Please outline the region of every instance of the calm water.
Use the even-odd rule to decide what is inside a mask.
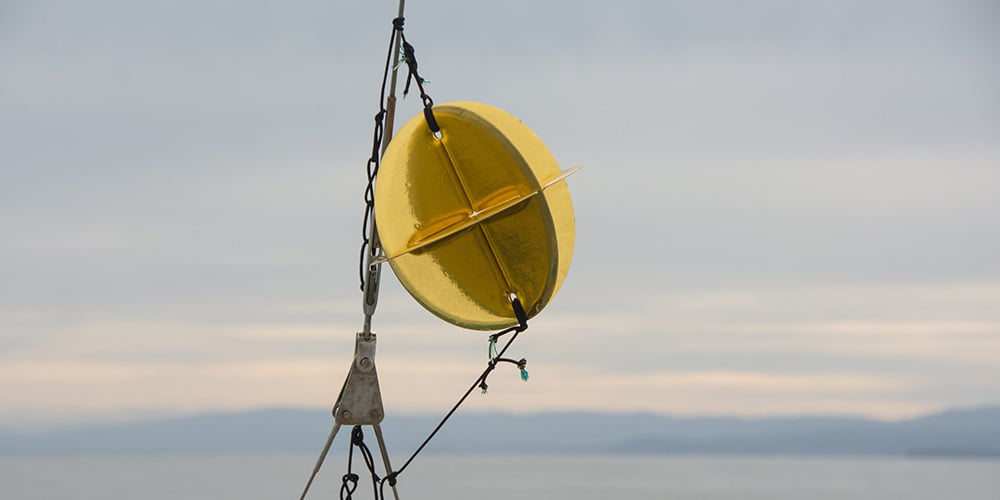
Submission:
[[[458,499],[473,498],[485,500],[540,499],[606,500],[627,498],[697,500],[901,499],[912,500],[966,499],[1000,500],[1000,461],[976,460],[813,458],[621,456],[617,455],[559,456],[523,456],[429,455],[420,457],[400,476],[399,489],[402,500]],[[248,455],[244,456],[32,457],[0,457],[0,498],[7,500],[144,500],[297,499],[313,466],[314,455]],[[307,498],[337,499],[340,477],[346,470],[346,458],[331,455]],[[372,499],[371,484],[363,481],[355,495],[355,499]],[[356,454],[355,472],[361,462]]]

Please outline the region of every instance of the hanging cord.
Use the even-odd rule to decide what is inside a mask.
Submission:
[[[372,481],[374,498],[380,498],[381,493],[379,487],[381,480],[377,474],[373,455],[370,449],[364,441],[363,428],[359,425],[353,427],[351,437],[348,459],[348,469],[346,474],[342,478],[342,484],[340,492],[341,500],[352,500],[352,496],[357,487],[359,476],[352,472],[353,452],[354,448],[357,447],[371,476]]]
[[[411,83],[415,82],[418,88],[422,102],[424,106],[423,112],[429,128],[435,136],[440,137],[440,128],[432,112],[433,100],[426,92],[423,83],[430,83],[418,74],[418,64],[415,55],[415,49],[406,39],[403,29],[403,18],[397,18],[394,22],[394,26],[396,26],[401,37],[403,54],[403,57],[400,62],[406,62],[408,69],[408,73],[403,92],[404,99],[409,91]]]
[[[347,472],[342,477],[342,484],[340,490],[340,496],[341,500],[352,500],[352,496],[357,487],[359,476],[352,472],[353,456],[353,439],[349,448]]]
[[[490,342],[494,347],[499,338],[510,333],[513,333],[504,346],[493,356],[494,348],[489,349],[491,356],[486,368],[416,450],[399,469],[390,473],[382,480],[379,488],[380,498],[384,498],[384,490],[385,482],[394,487],[398,477],[420,453],[477,387],[485,391],[487,378],[496,367],[498,362],[509,362],[518,365],[522,371],[521,378],[526,381],[527,377],[524,367],[526,363],[525,358],[517,361],[502,357],[521,332],[525,331],[528,327],[526,313],[517,296],[512,296],[512,305],[518,324],[490,336]]]

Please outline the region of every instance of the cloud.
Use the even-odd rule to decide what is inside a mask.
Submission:
[[[217,362],[7,363],[0,370],[0,383],[9,401],[0,417],[6,423],[26,419],[49,424],[130,415],[177,414],[205,409],[244,409],[265,406],[332,406],[350,360],[343,356],[327,360],[307,359],[276,361]],[[733,372],[667,372],[640,374],[598,373],[572,365],[529,366],[533,377],[527,385],[520,382],[516,369],[505,370],[503,365],[489,377],[490,392],[469,402],[468,410],[532,411],[566,409],[601,411],[650,411],[681,414],[716,413],[761,414],[794,412],[812,403],[827,411],[830,400],[856,402],[839,408],[839,412],[899,415],[882,413],[885,403],[876,400],[907,384],[903,380],[860,374],[781,375]],[[437,413],[451,407],[484,369],[485,363],[393,356],[379,359],[379,372],[385,404],[398,413]],[[927,409],[931,404],[911,404],[910,408]],[[789,407],[783,405],[789,400],[798,402]]]
[[[469,401],[469,411],[503,410],[524,412],[563,409],[754,415],[833,412],[899,418],[955,405],[967,405],[989,400],[1000,374],[992,355],[1000,345],[1000,321],[987,315],[976,321],[943,320],[979,301],[982,308],[994,303],[989,289],[974,288],[945,291],[953,299],[919,315],[887,303],[883,315],[847,317],[837,313],[856,311],[852,302],[877,302],[864,288],[782,293],[738,292],[678,294],[627,315],[617,308],[570,313],[557,305],[535,320],[509,351],[509,356],[527,358],[531,383],[521,384],[515,370],[504,365],[490,376],[490,395]],[[138,320],[65,326],[60,337],[6,351],[0,382],[11,403],[2,420],[53,419],[52,408],[74,408],[54,415],[84,419],[189,412],[204,408],[240,409],[271,405],[316,406],[331,404],[349,366],[357,315],[347,302],[334,311],[324,304],[291,306],[289,318],[328,315],[325,321],[277,323],[170,324],[162,320]],[[377,360],[385,403],[397,413],[434,413],[450,407],[486,366],[486,336],[442,325],[406,299],[390,293],[375,321],[380,340]],[[922,290],[884,290],[879,296],[901,297],[901,304],[927,310],[918,298],[933,304],[941,290],[930,288]],[[797,311],[786,317],[784,307]],[[404,321],[399,312],[413,315]]]
[[[793,2],[577,2],[574,7],[518,0],[502,9],[432,1],[410,9],[406,27],[436,102],[470,99],[496,104],[526,120],[565,166],[585,166],[570,179],[579,229],[573,266],[564,288],[515,347],[530,360],[533,379],[508,400],[503,377],[477,408],[609,408],[691,413],[854,412],[893,416],[951,405],[995,402],[1000,376],[988,354],[997,350],[1000,231],[999,173],[1000,83],[994,8],[979,2],[849,2],[826,6]],[[0,384],[12,397],[5,419],[50,412],[65,396],[80,412],[103,415],[281,404],[327,404],[339,384],[361,319],[356,277],[364,169],[392,9],[365,2],[305,2],[292,7],[251,2],[234,11],[226,2],[150,5],[108,0],[81,6],[54,4],[7,5],[0,32],[0,233]],[[401,411],[435,411],[478,372],[485,354],[485,336],[444,326],[414,304],[386,270],[376,323],[386,396]],[[412,97],[400,103],[400,122],[419,110]],[[823,389],[813,397],[798,384]]]

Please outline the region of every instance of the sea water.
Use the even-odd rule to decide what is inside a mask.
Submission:
[[[457,499],[504,500],[514,499],[579,500],[616,499],[765,500],[833,499],[842,500],[937,500],[941,499],[1000,500],[1000,460],[967,459],[894,458],[617,455],[453,455],[421,455],[399,476],[398,489],[401,500]],[[315,456],[303,455],[153,456],[80,456],[0,457],[0,498],[7,500],[218,500],[223,499],[266,500],[298,498],[315,462]],[[324,464],[307,498],[328,499],[340,497],[341,478],[347,469],[346,458],[332,453]],[[374,498],[362,457],[354,455],[353,471],[361,476],[354,499]]]

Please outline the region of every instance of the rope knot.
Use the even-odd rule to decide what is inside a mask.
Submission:
[[[415,55],[415,50],[413,46],[405,40],[402,41],[403,53],[403,60],[407,65],[408,73],[403,92],[404,99],[408,95],[412,81],[415,79],[419,88],[423,94],[422,84],[424,83],[424,79],[418,74],[418,64]]]
[[[364,437],[363,432],[361,426],[354,426],[352,433],[352,444],[356,446],[360,446],[364,445]]]
[[[397,17],[392,20],[392,23],[395,30],[402,31],[403,31],[404,27],[405,18],[403,17]]]

